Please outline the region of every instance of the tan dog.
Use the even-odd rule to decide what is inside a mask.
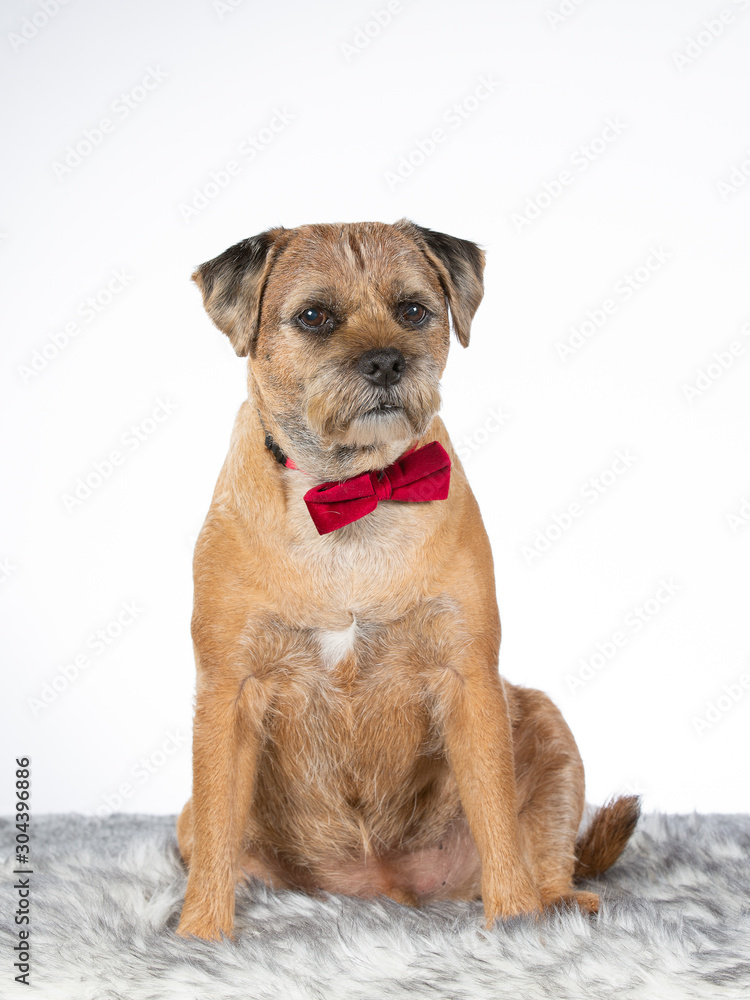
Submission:
[[[439,382],[449,352],[449,312],[460,344],[467,346],[471,321],[482,297],[484,256],[475,244],[401,221],[393,225],[370,223],[275,229],[246,240],[200,267],[194,275],[211,319],[227,334],[238,355],[248,356],[248,399],[239,409],[229,449],[194,556],[195,602],[192,630],[197,666],[193,795],[178,820],[178,839],[190,875],[178,933],[212,939],[233,931],[235,882],[247,874],[269,885],[368,896],[383,894],[411,906],[438,899],[483,900],[487,924],[568,900],[595,911],[599,897],[574,889],[574,877],[594,876],[617,859],[638,819],[638,799],[625,797],[600,810],[585,836],[575,843],[584,804],[584,769],[573,737],[557,709],[543,693],[505,683],[498,674],[500,628],[490,547],[477,505],[440,418]],[[414,447],[438,440],[453,460],[448,498],[416,503],[385,499],[368,515],[327,534],[319,534],[302,497],[312,486],[386,468]]]

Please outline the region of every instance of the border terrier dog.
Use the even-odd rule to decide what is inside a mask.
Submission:
[[[638,819],[638,798],[624,796],[599,809],[587,831],[579,836],[584,800],[584,770],[574,738],[556,707],[542,692],[511,685],[498,674],[500,627],[490,546],[475,498],[440,417],[439,383],[449,353],[450,325],[464,348],[483,293],[484,253],[473,243],[403,221],[395,223],[330,224],[271,229],[232,247],[194,272],[208,315],[248,363],[248,397],[239,410],[229,448],[195,552],[193,636],[197,669],[192,796],[178,819],[179,850],[190,871],[178,933],[211,940],[233,935],[236,881],[256,877],[272,887],[373,897],[382,894],[410,907],[443,899],[483,901],[486,924],[564,904],[595,912],[599,896],[576,888],[577,880],[594,877],[618,859]]]

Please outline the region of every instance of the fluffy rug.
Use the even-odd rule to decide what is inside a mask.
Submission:
[[[47,1000],[308,1000],[399,1000],[403,998],[510,998],[514,1000],[636,998],[748,997],[750,993],[750,816],[644,816],[622,859],[596,884],[605,900],[596,918],[561,911],[538,923],[520,918],[485,932],[479,904],[436,904],[417,912],[388,900],[364,901],[332,896],[319,900],[291,892],[273,893],[255,882],[238,889],[237,940],[214,945],[174,936],[186,880],[177,851],[173,817],[115,815],[102,823],[71,814],[36,818],[32,827],[31,986],[16,985],[10,967],[18,929],[14,924],[13,858],[9,854],[13,830],[8,820],[0,821],[2,879],[0,997],[38,996]]]

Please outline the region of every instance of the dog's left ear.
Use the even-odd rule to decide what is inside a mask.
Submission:
[[[191,276],[202,292],[204,307],[215,325],[227,335],[238,356],[247,356],[253,349],[258,330],[263,289],[279,249],[285,242],[282,235],[290,231],[276,227],[237,243],[215,258],[198,267]]]
[[[422,227],[405,218],[394,224],[410,235],[420,248],[437,272],[450,308],[455,332],[461,345],[467,347],[469,342],[471,322],[483,296],[483,275],[485,260],[485,254],[475,243]]]

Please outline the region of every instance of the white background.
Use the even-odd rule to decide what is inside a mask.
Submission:
[[[750,807],[747,734],[750,717],[748,616],[750,515],[750,350],[749,229],[750,124],[748,120],[750,5],[714,2],[506,2],[401,0],[382,27],[371,16],[386,4],[212,1],[110,4],[71,0],[45,21],[37,3],[3,4],[4,201],[0,217],[4,320],[2,504],[2,812],[9,812],[12,758],[32,756],[34,811],[177,812],[189,795],[193,665],[190,638],[191,554],[244,392],[244,364],[204,314],[190,271],[231,244],[273,225],[409,217],[421,224],[479,242],[487,251],[486,293],[466,352],[455,343],[444,381],[444,417],[478,497],[493,546],[504,638],[500,666],[508,679],[546,689],[563,709],[581,748],[594,802],[620,789],[641,791],[649,810],[747,811]],[[69,511],[63,499],[116,449],[124,459],[89,497]],[[617,309],[563,361],[557,348],[608,298]],[[573,691],[570,681],[619,630],[626,643]],[[619,449],[633,456],[593,503],[586,484],[610,468]],[[707,388],[688,401],[685,390],[713,363]],[[238,170],[223,190],[209,185],[232,159]],[[576,501],[581,511],[564,532],[553,521]],[[185,209],[207,185],[212,197],[186,221]],[[95,147],[84,144],[105,117],[114,124]],[[51,339],[73,321],[79,332],[61,349]],[[129,276],[122,292],[104,292],[115,270]],[[114,625],[125,603],[140,609],[130,625]],[[679,588],[666,603],[655,599],[662,578]],[[174,411],[159,424],[148,420],[161,399]],[[78,309],[92,295],[100,310],[90,322]],[[539,532],[557,537],[542,554],[533,548]],[[425,139],[439,127],[444,137],[427,156]],[[109,626],[108,644],[97,653],[95,632]],[[640,274],[628,299],[619,283]],[[558,191],[552,181],[567,169],[570,182]]]

